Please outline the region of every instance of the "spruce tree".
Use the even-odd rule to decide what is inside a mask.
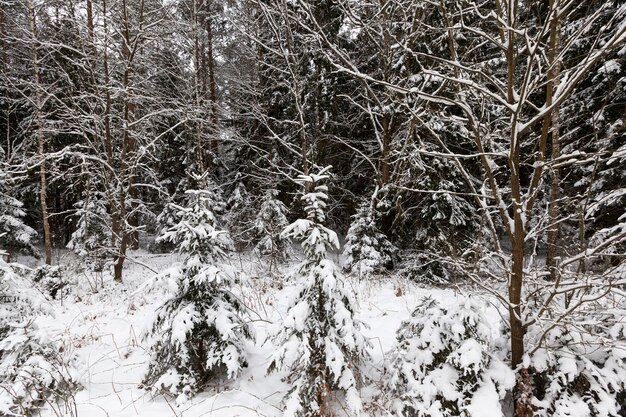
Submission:
[[[347,233],[344,254],[347,258],[346,269],[350,272],[357,273],[360,278],[387,269],[393,268],[393,258],[397,250],[380,230],[376,226],[372,204],[370,201],[364,201],[359,208],[357,212],[353,217],[352,223]]]
[[[254,227],[258,241],[254,250],[258,257],[267,256],[270,260],[270,269],[286,259],[290,252],[290,245],[288,239],[282,236],[281,233],[288,224],[286,215],[287,211],[286,205],[278,199],[278,190],[274,189],[270,189],[266,191],[259,211],[254,223]]]
[[[409,319],[402,323],[397,332],[397,344],[392,354],[392,361],[386,373],[386,385],[394,396],[392,407],[398,415],[418,417],[439,416],[443,417],[464,416],[491,416],[502,415],[500,402],[514,384],[514,374],[503,362],[493,355],[492,331],[482,311],[482,307],[471,300],[444,307],[429,297],[421,300]]]
[[[142,384],[155,392],[162,391],[177,395],[177,403],[182,403],[201,389],[213,378],[223,376],[234,379],[247,364],[243,343],[251,335],[250,329],[243,318],[245,307],[241,301],[231,290],[232,278],[221,269],[217,262],[225,257],[225,251],[232,249],[232,241],[226,233],[217,229],[215,217],[210,209],[214,202],[208,201],[214,194],[201,191],[187,191],[190,196],[190,207],[179,207],[180,222],[173,226],[160,238],[172,242],[184,258],[184,262],[156,277],[154,283],[175,289],[174,293],[161,305],[148,335],[151,355],[148,371]]]
[[[81,388],[81,375],[83,371],[81,361],[61,334],[52,334],[41,319],[53,313],[52,306],[40,290],[34,288],[25,275],[25,267],[18,264],[5,262],[3,258],[5,254],[0,248],[0,284],[2,299],[0,303],[0,416],[24,416],[39,415],[38,410],[46,406],[53,406],[70,398]]]
[[[32,245],[32,239],[38,234],[35,230],[24,223],[23,219],[26,214],[23,208],[23,203],[11,196],[7,179],[3,172],[0,172],[0,250],[4,249],[6,257],[10,259],[15,251],[39,257],[37,249]]]
[[[94,191],[90,198],[80,201],[76,204],[77,210],[75,216],[76,221],[75,228],[66,247],[76,253],[80,258],[85,260],[94,271],[99,272],[103,270],[108,257],[112,250],[112,243],[111,234],[109,226],[111,220],[110,215],[107,210],[105,196],[98,192]]]
[[[239,181],[229,197],[226,205],[227,209],[226,220],[230,234],[234,241],[236,250],[241,250],[245,248],[250,244],[252,240],[254,212],[253,201],[243,182]]]
[[[352,412],[358,414],[362,408],[358,386],[360,378],[358,365],[368,358],[365,339],[361,333],[360,324],[354,317],[354,301],[337,266],[327,256],[330,249],[339,247],[336,233],[324,226],[327,193],[327,187],[318,183],[328,178],[327,168],[316,174],[299,177],[296,181],[308,191],[301,198],[305,204],[307,219],[298,219],[284,230],[282,235],[300,240],[306,257],[297,270],[298,287],[292,300],[282,328],[275,337],[280,346],[273,355],[268,371],[289,370],[287,379],[292,386],[284,400],[286,416],[332,416],[331,403],[335,390],[345,393],[345,403]]]

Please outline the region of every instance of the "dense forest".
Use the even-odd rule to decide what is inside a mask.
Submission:
[[[281,394],[262,415],[328,416],[335,415],[460,416],[626,416],[626,3],[613,0],[0,0],[0,379],[0,415],[110,415],[77,411],[73,396],[90,385],[80,377],[81,346],[58,335],[44,335],[46,317],[69,304],[86,305],[86,292],[118,298],[154,291],[161,300],[142,340],[145,367],[140,386],[148,392],[176,398],[161,415],[178,415],[200,393],[214,389],[213,381],[235,381],[257,365]],[[383,359],[361,308],[373,285],[391,286],[390,298],[415,295],[410,314],[399,318]],[[249,299],[260,283],[244,284],[243,275],[258,276],[276,295],[273,314],[261,314]],[[274,347],[260,365],[254,352],[260,330]],[[158,267],[143,259],[150,254],[168,261]],[[134,268],[151,271],[149,278],[141,278]]]

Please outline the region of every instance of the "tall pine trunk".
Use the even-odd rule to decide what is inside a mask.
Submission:
[[[207,43],[207,56],[209,92],[210,97],[211,109],[212,138],[211,143],[211,150],[214,155],[217,156],[219,152],[219,144],[217,136],[218,132],[218,113],[216,89],[215,74],[215,63],[213,49],[213,31],[210,7],[210,2],[207,0],[206,7],[206,21]]]
[[[8,76],[9,65],[8,60],[8,52],[6,24],[7,17],[3,6],[0,4],[0,37],[1,59],[0,63],[1,65],[0,72],[4,77]],[[11,143],[11,108],[7,101],[6,105],[6,109],[3,109],[6,123],[6,131],[2,133],[6,140],[5,159],[10,160],[12,150]]]
[[[39,194],[44,236],[45,264],[52,265],[52,242],[47,203],[47,174],[46,167],[45,138],[43,132],[42,98],[40,68],[38,54],[35,11],[31,0],[27,1],[27,10],[31,34],[31,56],[34,75],[35,107],[36,132],[38,153],[39,159]]]

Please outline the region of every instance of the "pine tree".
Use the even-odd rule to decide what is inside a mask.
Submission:
[[[345,403],[352,412],[359,413],[361,409],[361,401],[358,386],[360,379],[358,365],[368,358],[366,343],[360,329],[360,323],[354,319],[355,308],[351,293],[347,288],[338,268],[327,256],[328,250],[339,247],[337,234],[324,226],[327,193],[327,187],[318,183],[328,178],[326,167],[317,174],[299,177],[296,181],[308,191],[301,198],[305,204],[307,219],[298,219],[284,230],[282,236],[300,239],[306,257],[296,272],[300,282],[291,303],[282,328],[276,336],[280,346],[273,355],[268,371],[289,370],[288,380],[292,386],[284,400],[285,405],[284,416],[327,416],[333,414],[330,407],[334,390],[345,392]]]
[[[227,209],[226,220],[229,232],[235,243],[235,249],[241,250],[250,245],[252,238],[252,232],[253,228],[252,223],[254,216],[254,212],[253,201],[243,182],[239,181],[237,185],[229,197],[226,205]]]
[[[528,365],[527,377],[534,407],[534,416],[542,417],[595,416],[623,416],[626,411],[626,354],[623,347],[626,336],[623,308],[607,308],[606,303],[591,304],[574,313],[577,326],[552,326],[545,332],[544,323],[528,326],[527,336],[537,348],[527,357]]]
[[[567,176],[563,182],[564,192],[573,201],[561,210],[567,214],[576,213],[576,221],[563,231],[562,245],[568,248],[575,242],[579,252],[614,238],[621,233],[622,237],[607,249],[602,251],[602,257],[582,258],[577,269],[583,272],[589,268],[605,268],[609,261],[614,267],[625,259],[619,255],[626,252],[626,171],[623,167],[626,162],[624,104],[626,100],[626,79],[623,75],[626,61],[623,53],[618,50],[608,55],[605,60],[600,61],[581,83],[580,87],[562,107],[560,112],[563,134],[562,153],[567,154],[581,152],[587,157],[567,171]],[[599,26],[604,25],[613,18],[620,4],[615,2],[606,2],[604,12],[592,23]],[[590,41],[586,39],[571,54],[571,59],[577,59]]]
[[[466,184],[457,166],[447,159],[421,155],[417,144],[406,145],[407,152],[402,161],[403,170],[396,185],[388,188],[387,198],[391,200],[389,206],[394,217],[394,234],[399,243],[408,249],[415,251],[415,256],[403,265],[402,274],[412,280],[433,284],[448,284],[459,271],[454,266],[455,260],[464,259],[466,250],[476,242],[480,225],[480,218],[477,214],[478,208],[472,198],[465,195]],[[432,147],[425,143],[421,147],[428,149]]]
[[[169,229],[160,239],[171,241],[185,259],[183,263],[156,277],[153,285],[162,284],[176,291],[161,305],[149,333],[151,358],[148,371],[142,383],[156,392],[160,391],[178,395],[176,403],[182,403],[201,389],[213,378],[225,375],[229,378],[235,378],[247,364],[243,343],[251,334],[251,330],[243,319],[245,307],[241,301],[231,290],[232,278],[219,267],[217,262],[225,257],[225,251],[232,249],[232,241],[226,233],[218,230],[215,217],[210,209],[212,193],[201,190],[188,192],[190,197],[189,208],[179,208],[180,222]]]
[[[180,206],[168,200],[164,205],[161,211],[156,217],[155,232],[155,240],[150,246],[150,250],[154,252],[169,252],[174,250],[174,245],[169,241],[162,238],[167,234],[170,229],[180,222],[179,212],[180,214]]]

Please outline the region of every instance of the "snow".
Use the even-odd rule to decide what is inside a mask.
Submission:
[[[151,393],[139,387],[147,367],[148,355],[140,334],[151,324],[157,308],[170,291],[164,288],[146,295],[146,291],[134,291],[154,276],[151,270],[136,264],[129,264],[126,270],[124,285],[117,285],[108,277],[103,288],[97,293],[89,293],[85,282],[79,283],[80,300],[73,294],[71,300],[54,300],[55,318],[47,318],[44,323],[49,332],[67,335],[85,366],[83,376],[85,389],[75,395],[78,416],[84,417],[117,416],[170,417],[174,410],[185,417],[284,416],[280,400],[289,387],[282,379],[285,371],[266,375],[266,368],[277,347],[265,338],[272,326],[285,321],[288,306],[296,285],[292,283],[279,290],[273,286],[269,278],[254,279],[246,290],[247,300],[258,300],[249,307],[261,314],[262,320],[253,322],[258,338],[247,345],[249,365],[236,380],[229,383],[217,381],[206,390],[176,407],[175,399]],[[445,304],[453,304],[456,300],[451,290],[427,289],[392,278],[351,284],[359,291],[357,318],[370,325],[362,331],[372,344],[369,350],[372,357],[371,363],[380,365],[386,361],[388,353],[395,343],[395,333],[401,322],[408,317],[421,297],[429,295]],[[154,255],[139,251],[131,256],[162,272],[181,259],[175,254]],[[242,268],[252,276],[264,276],[255,272],[261,267],[257,260],[245,260]],[[363,395],[348,389],[344,400],[357,409]],[[179,376],[172,373],[163,376],[160,382],[169,387]],[[343,372],[339,377],[339,385],[350,386],[352,375]],[[376,369],[370,365],[363,371],[375,378],[380,378]],[[398,285],[404,286],[403,295],[395,296]],[[43,412],[44,417],[56,416],[52,410],[48,409]],[[335,320],[345,320],[347,314],[339,312]],[[182,327],[177,332],[181,338],[186,328]],[[297,357],[285,358],[285,362],[292,363]],[[194,319],[190,309],[188,320]],[[365,397],[364,403],[373,400]]]
[[[505,390],[509,390],[513,388],[515,384],[515,374],[507,365],[499,361],[495,361],[490,367],[487,371],[487,374],[490,379],[496,383]]]
[[[285,321],[285,325],[292,328],[297,331],[303,331],[305,327],[305,320],[309,317],[310,313],[308,302],[302,301],[297,304],[290,310],[290,314]]]
[[[478,367],[482,359],[482,355],[481,348],[478,343],[475,339],[468,339],[462,343],[459,349],[459,362],[462,368],[469,370]]]
[[[467,406],[467,410],[472,417],[500,417],[503,415],[497,391],[492,381],[486,380],[474,394],[471,403]]]
[[[187,339],[187,335],[193,327],[194,323],[201,319],[200,313],[195,310],[195,305],[189,304],[182,309],[176,316],[175,320],[173,320],[172,331],[172,339],[182,344]]]
[[[559,370],[566,376],[568,381],[573,381],[575,377],[578,373],[577,364],[575,359],[571,357],[561,357],[558,361],[559,366]]]
[[[119,417],[213,416],[218,417],[284,416],[300,406],[294,398],[280,401],[292,387],[282,380],[289,374],[289,366],[308,356],[311,352],[299,349],[304,343],[294,335],[282,344],[286,369],[268,374],[266,369],[280,346],[270,337],[282,325],[289,323],[297,329],[304,329],[308,312],[295,313],[291,306],[301,285],[297,282],[277,282],[262,272],[266,267],[252,253],[225,261],[223,270],[239,269],[256,278],[236,290],[256,317],[251,323],[257,338],[246,342],[245,349],[248,365],[235,380],[219,379],[211,382],[205,390],[190,398],[173,391],[171,396],[142,389],[140,385],[147,368],[149,355],[141,335],[149,328],[162,301],[172,295],[167,285],[157,286],[150,292],[140,290],[155,274],[141,265],[129,263],[123,285],[114,284],[110,276],[105,276],[104,286],[94,294],[85,282],[78,282],[73,292],[62,299],[52,301],[55,316],[42,316],[38,323],[49,335],[61,335],[83,364],[76,379],[82,381],[84,388],[75,395],[77,413],[82,417],[114,416]],[[488,335],[499,325],[499,316],[487,305],[457,294],[453,290],[428,288],[391,276],[362,280],[349,276],[343,278],[356,296],[354,319],[369,324],[361,330],[371,345],[367,348],[370,358],[360,371],[371,381],[355,389],[355,375],[344,368],[344,358],[330,336],[324,345],[327,362],[338,387],[346,387],[340,401],[351,410],[362,410],[361,416],[369,415],[373,403],[389,411],[399,406],[388,393],[381,395],[378,388],[398,377],[384,374],[381,370],[390,363],[398,329],[426,296],[436,300],[439,306],[450,311],[480,305],[488,326],[473,314],[465,314],[462,320],[449,322],[449,335],[433,327],[406,347],[415,362],[403,364],[403,373],[416,372],[420,364],[433,364],[433,352],[419,344],[427,342],[434,346],[443,346],[447,337],[453,337],[456,351],[445,364],[420,381],[408,381],[407,390],[426,396],[425,411],[433,415],[443,415],[437,395],[450,400],[459,398],[460,392],[456,384],[469,370],[482,381],[464,406],[469,417],[503,417],[500,405],[506,391],[514,387],[515,375],[504,362],[495,359],[479,374],[484,362],[482,345],[474,338],[463,339],[468,326],[475,326],[477,334]],[[558,363],[559,377],[572,382],[583,371],[580,361],[562,353],[556,357],[541,348],[527,359],[539,372]],[[589,412],[589,404],[574,395],[556,399],[554,416],[611,416],[614,411],[609,400],[597,401],[596,414]],[[158,271],[165,271],[181,259],[177,254],[152,255],[139,250],[130,255]],[[616,351],[599,377],[609,384],[617,384],[626,379],[621,362],[626,354]],[[173,337],[184,338],[188,329],[185,325],[198,318],[191,307],[178,312],[186,318],[174,322]],[[158,383],[169,389],[177,386],[182,376],[173,369],[160,377]],[[349,328],[354,327],[350,313],[339,309],[332,318]],[[225,368],[237,368],[240,353],[235,349],[226,352]],[[624,331],[623,319],[609,331],[614,338],[622,337]],[[217,317],[216,326],[230,326],[231,320]],[[357,343],[352,334],[341,334],[343,342]],[[49,408],[43,411],[43,417],[56,417],[55,411]],[[292,269],[294,265],[281,265],[282,270]],[[222,328],[222,334],[229,334],[229,328]]]
[[[340,349],[333,341],[328,338],[326,338],[324,343],[325,347],[326,363],[331,370],[335,383],[342,375],[342,370],[345,365],[344,359]]]
[[[602,66],[598,71],[600,73],[619,73],[621,70],[621,66],[618,60],[613,59],[605,62]]]

